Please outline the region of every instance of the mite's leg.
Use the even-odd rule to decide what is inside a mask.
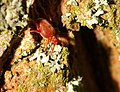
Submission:
[[[48,44],[49,44],[50,40],[48,38],[47,41],[44,46],[44,50],[45,52]]]
[[[30,30],[30,32],[41,33],[37,30]]]

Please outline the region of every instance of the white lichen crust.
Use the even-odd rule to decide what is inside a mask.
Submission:
[[[34,54],[29,60],[31,61],[35,59],[36,59],[37,64],[40,65],[41,63],[45,65],[46,66],[50,67],[51,72],[55,73],[53,72],[58,71],[64,68],[65,62],[62,61],[66,61],[65,60],[69,54],[68,49],[67,47],[59,46],[61,45],[56,45],[53,52],[51,54],[52,49],[51,51],[51,46],[54,44],[50,44],[46,47],[48,48],[44,51],[44,46],[41,46],[41,48],[38,48]]]
[[[9,30],[14,30],[14,31],[18,29],[16,28],[21,28],[21,29],[25,27],[27,25],[27,21],[28,15],[27,16],[26,12],[24,5],[25,6],[23,3],[23,0],[1,0],[0,3],[0,22],[1,20],[0,25],[0,30],[6,30],[11,29]]]
[[[66,26],[68,30],[69,29],[72,29],[73,32],[75,29],[74,27],[74,29],[72,28],[74,23],[80,23],[82,27],[83,26],[86,26],[91,29],[93,28],[93,25],[97,25],[95,24],[101,25],[105,23],[105,19],[104,21],[101,17],[100,19],[100,16],[103,15],[105,10],[104,11],[103,6],[108,6],[108,1],[106,0],[82,0],[81,2],[77,2],[77,0],[68,0],[66,3],[66,10],[64,14],[62,16],[62,20],[63,26]],[[76,30],[77,31],[80,29]]]

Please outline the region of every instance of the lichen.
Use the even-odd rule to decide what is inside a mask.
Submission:
[[[0,46],[7,48],[7,46],[11,46],[10,45],[9,43],[12,37],[12,35],[11,31],[4,31],[0,33],[0,39],[1,43],[0,41]]]
[[[46,40],[44,39],[39,43],[33,39],[33,35],[30,32],[29,28],[26,30],[24,30],[24,28],[27,24],[29,9],[29,7],[33,4],[34,0],[28,0],[26,1],[27,5],[27,11],[23,4],[23,1],[25,0],[1,0],[0,2],[1,12],[0,10],[1,15],[0,16],[0,21],[3,23],[0,23],[0,31],[2,31],[1,34],[6,31],[11,33],[17,30],[18,31],[22,29],[24,34],[21,38],[21,40],[17,48],[13,48],[13,52],[12,50],[9,57],[10,59],[6,62],[9,62],[9,65],[5,68],[8,70],[5,70],[4,79],[5,84],[3,86],[3,90],[9,91],[22,92],[28,92],[30,91],[35,92],[39,92],[43,91],[43,92],[47,91],[52,92],[67,92],[68,89],[69,91],[68,85],[74,84],[73,81],[77,81],[80,82],[80,80],[75,80],[73,79],[70,83],[70,79],[68,82],[69,77],[68,79],[70,73],[68,61],[69,61],[68,57],[70,53],[67,47],[59,45],[60,44],[56,45],[55,46],[53,53],[52,50],[53,44],[51,43],[47,45],[46,50],[45,47]],[[76,7],[77,3],[72,0],[66,4],[71,4],[75,5]],[[71,32],[70,37],[73,38],[74,38],[74,36]],[[66,16],[70,16],[69,12]],[[5,37],[4,40],[6,40]]]
[[[53,57],[51,55],[51,59],[48,53],[49,58],[48,62],[44,62],[40,61],[43,59],[40,59],[39,63],[36,58],[39,58],[40,54],[41,53],[43,54],[45,52],[39,52],[40,47],[35,51],[40,53],[36,53],[33,55],[37,54],[37,56],[38,57],[34,58],[30,56],[29,56],[25,58],[21,59],[21,61],[16,62],[12,63],[11,71],[6,71],[5,75],[5,83],[4,88],[7,90],[12,90],[15,88],[19,92],[26,92],[31,91],[35,92],[48,90],[52,88],[52,90],[50,91],[56,92],[53,90],[61,90],[63,91],[67,89],[64,85],[66,84],[67,78],[64,78],[64,71],[66,71],[65,66],[63,71],[63,68],[61,67],[62,63],[61,62],[68,59],[63,59],[66,58],[67,58],[68,54],[66,53],[67,51],[68,50],[64,48],[66,47],[63,47],[66,54],[66,55],[64,54],[65,57],[62,57],[60,55],[59,59],[57,56]],[[54,51],[57,51],[53,53],[56,53],[60,51],[61,51],[61,49],[57,49],[56,50],[57,46]],[[15,81],[16,79],[16,82],[11,84],[12,81],[11,80]],[[45,55],[45,53],[43,58],[45,59],[47,55]],[[31,61],[30,62],[28,58],[30,58]],[[61,48],[59,45],[58,46],[58,48]],[[55,70],[53,69],[51,68],[55,68]],[[14,77],[9,77],[12,76]],[[61,58],[60,60],[60,56]],[[59,60],[59,64],[58,62]],[[56,64],[57,62],[57,66]],[[11,88],[9,88],[10,86]],[[14,88],[12,88],[13,86]]]
[[[1,20],[0,25],[0,30],[9,30],[7,29],[12,30],[16,31],[16,30],[24,28],[27,24],[28,15],[26,13],[25,6],[24,8],[23,0],[1,0],[0,3],[0,8],[1,6],[0,11],[0,22]]]
[[[34,40],[31,34],[30,35],[30,30],[29,29],[24,31],[25,36],[24,36],[22,41],[21,41],[20,45],[16,50],[14,56],[14,57],[11,62],[11,64],[15,64],[13,63],[17,62],[21,61],[22,56],[23,57],[27,57],[32,51],[35,47],[36,45],[37,47],[37,44]]]
[[[68,57],[69,53],[68,48],[60,45],[56,45],[51,55],[51,53],[52,49],[50,48],[54,45],[52,43],[48,44],[45,51],[44,46],[44,45],[46,42],[47,41],[43,39],[40,44],[35,41],[30,33],[29,29],[24,32],[25,35],[22,40],[20,45],[16,50],[13,58],[10,63],[10,66],[8,71],[6,71],[4,76],[5,80],[4,89],[7,90],[11,91],[15,90],[19,92],[26,92],[30,91],[37,92],[48,90],[51,90],[51,92],[55,92],[57,90],[58,91],[62,90],[62,92],[64,92],[67,90],[66,83],[68,80],[69,71],[68,66],[69,68],[68,61]],[[34,53],[30,50],[32,50],[34,49]],[[34,47],[38,46],[40,47],[36,48]],[[66,78],[64,77],[65,75],[66,77]]]
[[[77,79],[74,78],[66,84],[68,88],[67,92],[71,92],[80,91],[78,90],[73,90],[76,88],[73,86],[80,87],[81,84],[82,86],[81,82],[82,80],[82,76],[81,78],[79,75]]]
[[[113,33],[114,39],[117,39],[113,41],[113,45],[114,44],[116,48],[119,48],[119,43],[120,45],[119,41],[120,37],[120,33],[119,29],[120,31],[120,26],[118,25],[120,25],[119,21],[120,19],[120,15],[119,17],[120,13],[120,9],[119,5],[120,1],[119,0],[117,1],[114,0],[113,2],[115,3],[109,3],[109,7],[108,5],[106,6],[104,6],[102,7],[105,12],[106,13],[101,16],[101,17],[107,21],[108,22],[107,27],[110,28],[109,30],[112,35]],[[104,26],[103,29],[104,31]]]
[[[48,66],[49,68],[50,66],[50,70],[54,73],[56,71],[58,71],[64,68],[64,63],[62,62],[67,62],[67,56],[69,55],[68,50],[68,49],[59,45],[56,45],[53,52],[52,53],[53,54],[49,54],[51,53],[51,46],[53,44],[49,44],[48,47],[49,48],[45,51],[44,52],[44,47],[41,46],[41,48],[37,49],[33,56],[30,58],[30,61],[36,59],[36,61],[39,65],[41,63]]]
[[[1,32],[0,33],[0,58],[2,56],[4,52],[7,48],[8,47],[10,46],[10,42],[13,36],[11,31],[3,31]]]
[[[66,26],[67,28],[72,30],[73,31],[79,31],[80,26],[77,26],[77,25],[81,24],[81,26],[86,26],[91,29],[92,27],[93,29],[93,25],[102,25],[106,23],[106,21],[99,16],[103,15],[105,10],[104,11],[103,6],[108,6],[108,4],[107,0],[97,0],[99,1],[94,0],[88,1],[89,0],[85,1],[83,0],[82,2],[78,2],[75,0],[68,0],[66,4],[66,8],[67,10],[64,16],[63,14],[62,17],[63,26],[67,25]],[[76,24],[77,22],[76,26],[78,27],[77,29],[73,28],[72,28],[75,22]]]

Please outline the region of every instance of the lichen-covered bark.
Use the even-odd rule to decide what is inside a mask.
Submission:
[[[119,4],[120,2],[116,0],[112,1],[102,0],[96,1],[98,0],[0,0],[0,21],[2,21],[0,24],[0,71],[1,77],[0,81],[1,85],[1,92],[7,91],[24,92],[29,92],[27,91],[36,92],[71,92],[77,91],[78,92],[120,92],[120,57],[119,52],[120,46],[119,42],[120,36],[119,29],[119,12],[120,14]],[[60,44],[56,45],[53,53],[50,55],[52,43],[48,44],[45,51],[44,47],[46,40],[42,38],[40,34],[34,33],[30,33],[30,29],[36,29],[34,22],[38,18],[43,18],[50,22],[55,29],[56,33],[56,38],[68,45],[64,46]]]

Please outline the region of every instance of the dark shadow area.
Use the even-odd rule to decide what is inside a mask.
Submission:
[[[61,16],[62,15],[61,12],[61,0],[35,0],[33,4],[30,8],[29,11],[30,11],[29,16],[30,19],[35,21],[35,20],[39,18],[43,18],[47,20],[55,27],[62,27]]]
[[[107,47],[104,46],[101,42],[97,41],[97,39],[95,35],[93,30],[91,30],[86,27],[81,27],[80,34],[83,45],[85,47],[89,60],[89,62],[88,62],[91,68],[91,69],[93,76],[93,77],[98,88],[100,92],[116,92],[115,85],[114,87],[115,82],[115,80],[114,82],[111,76],[110,65],[110,58],[111,48]]]
[[[113,85],[113,81],[111,77],[111,73],[109,68],[110,66],[110,59],[109,61],[110,51],[111,51],[110,48],[105,47],[101,44],[103,43],[97,42],[97,38],[96,40],[95,35],[93,31],[94,30],[89,30],[88,28],[84,27],[82,27],[80,31],[81,33],[82,41],[85,47],[88,54],[88,58],[91,60],[88,62],[90,65],[92,70],[93,76],[95,80],[96,84],[98,87],[100,91],[101,92],[116,92],[115,89]]]
[[[110,68],[110,58],[111,48],[107,47],[106,47],[99,41],[97,41],[97,39],[93,30],[91,30],[86,27],[81,27],[80,31],[78,32],[74,32],[75,38],[76,39],[75,41],[76,45],[74,46],[71,45],[69,51],[70,49],[70,54],[71,52],[69,59],[70,57],[70,66],[72,70],[73,74],[73,76],[82,76],[83,78],[83,90],[81,87],[80,92],[87,92],[117,92],[117,88],[115,87],[116,83],[112,78]]]

